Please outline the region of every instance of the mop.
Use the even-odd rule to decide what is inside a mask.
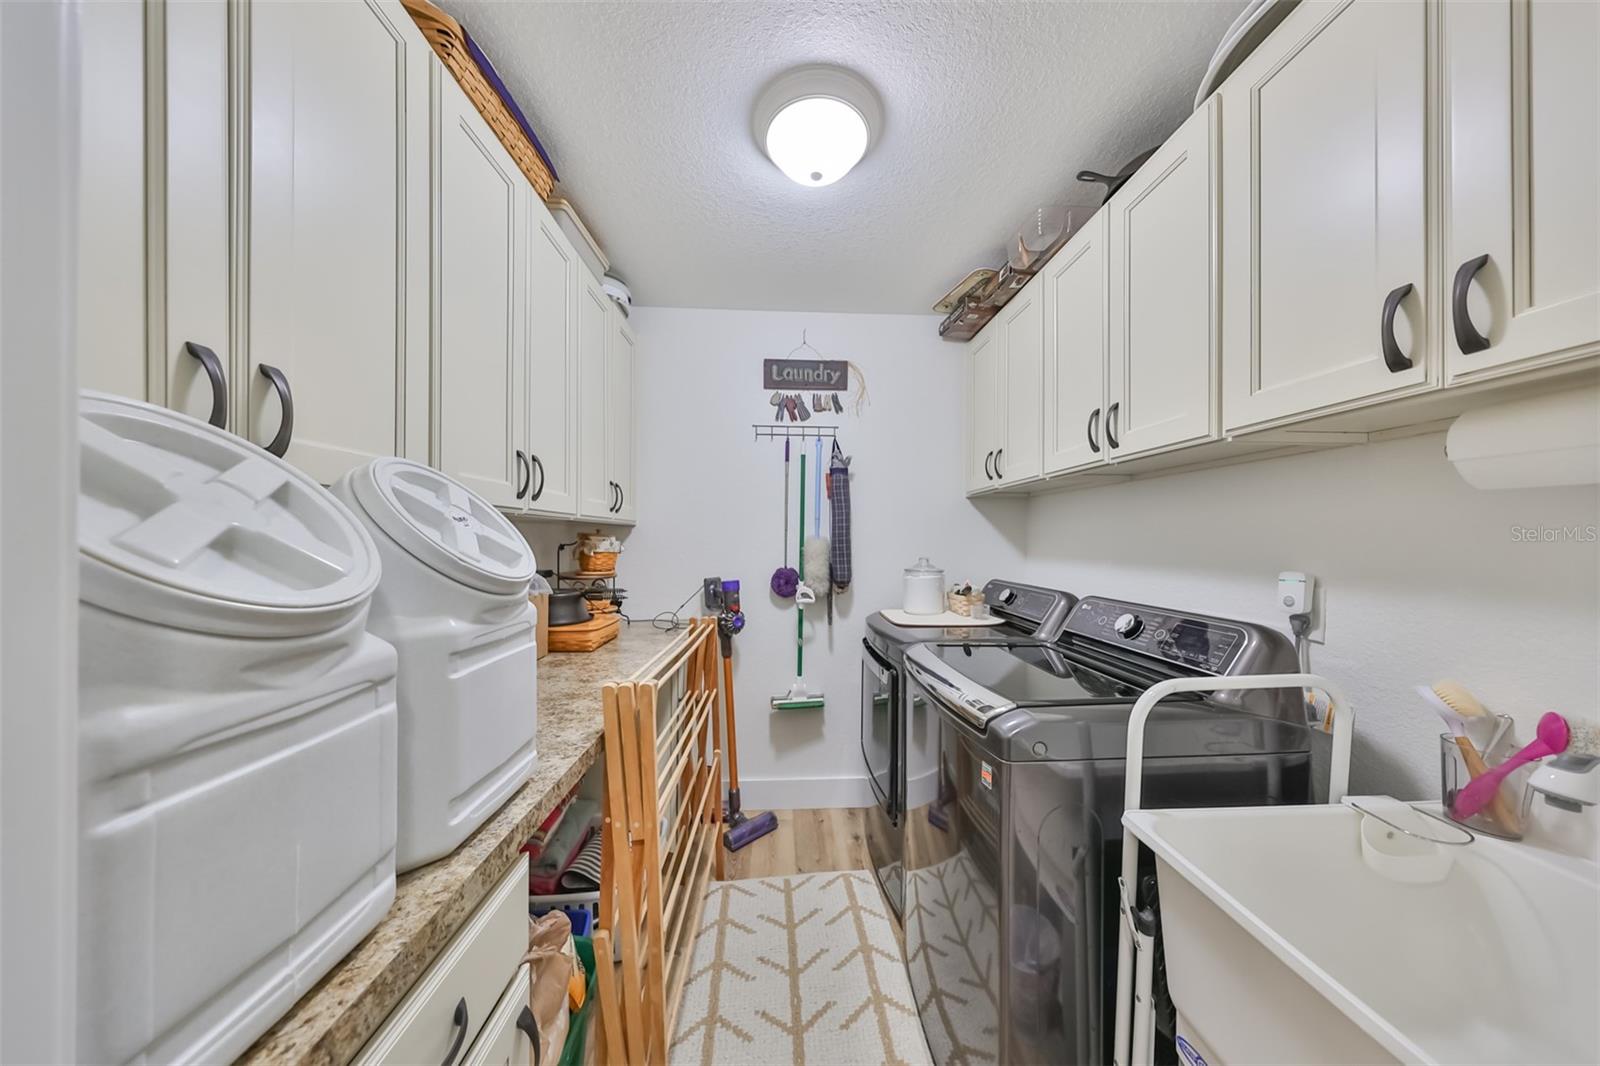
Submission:
[[[815,603],[816,597],[812,589],[805,581],[806,560],[805,511],[806,456],[803,449],[800,456],[799,550],[799,583],[795,594],[797,620],[796,677],[787,694],[770,698],[772,710],[790,710],[819,709],[825,705],[821,693],[812,693],[805,684],[803,677],[804,645],[804,606]]]

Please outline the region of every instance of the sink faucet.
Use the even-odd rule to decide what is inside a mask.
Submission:
[[[1530,780],[1528,787],[1544,797],[1547,804],[1563,811],[1580,812],[1585,808],[1600,804],[1600,756],[1569,752],[1559,756],[1540,767]]]

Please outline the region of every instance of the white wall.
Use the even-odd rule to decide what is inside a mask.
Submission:
[[[1600,518],[1600,496],[1593,487],[1491,492],[1469,488],[1444,458],[1442,434],[1034,498],[1027,521],[1027,579],[1084,594],[1101,594],[1283,625],[1272,596],[1277,572],[1299,569],[1316,575],[1326,591],[1326,644],[1313,647],[1312,668],[1345,685],[1358,717],[1352,788],[1410,798],[1438,797],[1438,722],[1411,689],[1446,677],[1462,682],[1493,710],[1516,718],[1519,738],[1530,738],[1538,714],[1550,709],[1596,721],[1600,647],[1600,549],[1591,532]],[[1589,540],[1518,541],[1515,527],[1587,527]]]
[[[641,308],[633,312],[640,343],[637,369],[638,527],[627,540],[620,568],[635,625],[648,625],[652,614],[671,609],[711,575],[740,579],[748,627],[735,643],[739,760],[745,803],[750,809],[865,805],[870,802],[858,743],[860,650],[867,615],[900,600],[901,570],[925,553],[951,577],[1013,573],[1020,567],[1026,504],[1018,499],[973,505],[964,499],[962,477],[964,367],[961,347],[939,341],[933,317]],[[782,555],[782,441],[753,440],[752,423],[773,424],[768,391],[760,387],[762,359],[786,357],[800,342],[802,329],[826,358],[849,359],[864,370],[872,402],[861,415],[818,417],[812,424],[841,424],[840,445],[853,459],[854,585],[839,601],[831,630],[819,610],[807,610],[806,680],[827,697],[822,711],[771,712],[768,697],[786,691],[794,674],[795,608],[771,594],[768,582]],[[796,498],[790,495],[790,565],[794,565]]]

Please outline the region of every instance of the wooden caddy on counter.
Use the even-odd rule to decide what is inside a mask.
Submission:
[[[605,787],[599,920],[595,939],[602,1040],[598,1062],[635,1064],[666,1063],[680,1000],[690,970],[701,909],[709,879],[723,876],[721,740],[717,626],[715,618],[692,619],[686,632],[628,681],[603,685]]]

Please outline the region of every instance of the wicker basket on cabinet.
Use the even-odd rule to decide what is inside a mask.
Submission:
[[[426,0],[401,0],[404,6],[444,65],[453,75],[475,107],[543,200],[550,200],[554,193],[554,175],[470,54],[464,30],[456,20]]]

